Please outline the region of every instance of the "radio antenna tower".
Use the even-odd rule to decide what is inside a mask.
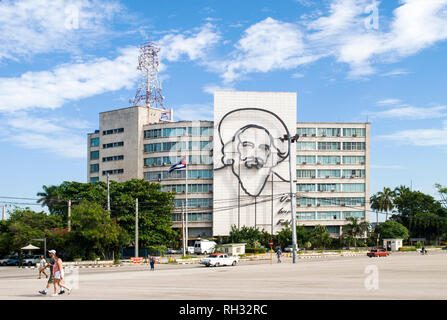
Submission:
[[[147,41],[140,46],[140,54],[138,60],[139,63],[137,69],[141,74],[141,79],[134,99],[132,103],[135,106],[143,106],[162,109],[161,120],[166,121],[172,121],[172,110],[167,110],[164,104],[164,97],[162,94],[162,88],[161,83],[158,79],[159,60],[158,55],[159,49],[153,42]]]

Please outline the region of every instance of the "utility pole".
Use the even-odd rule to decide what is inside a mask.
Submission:
[[[71,200],[68,200],[68,231],[71,231]]]
[[[138,223],[138,198],[136,198],[135,216],[135,257],[138,257]]]
[[[6,205],[3,205],[2,220],[5,221],[6,219]]]
[[[182,202],[181,208],[181,212],[182,230],[182,248],[183,256],[187,255],[186,254],[185,245],[185,231],[184,214],[184,203]]]
[[[110,215],[111,210],[110,207],[110,190],[109,177],[109,173],[107,173],[107,210],[109,213],[109,217]]]

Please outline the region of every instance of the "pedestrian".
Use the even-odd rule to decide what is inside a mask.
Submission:
[[[278,260],[278,261],[276,262],[281,263],[281,257],[282,253],[280,248],[278,248],[277,252],[276,252]]]
[[[47,279],[48,277],[48,276],[46,272],[45,273],[46,261],[44,258],[44,256],[41,256],[41,258],[39,268],[39,275],[38,279],[41,279],[41,275],[42,273],[44,274]]]
[[[44,290],[39,291],[40,294],[45,295],[46,295],[48,290],[51,285],[54,285],[53,268],[54,265],[56,261],[55,257],[56,251],[54,250],[49,250],[49,258],[50,256],[49,264],[48,262],[45,266],[45,268],[49,268],[49,276],[46,287]],[[63,290],[61,290],[61,291],[63,294]]]
[[[62,295],[65,291],[61,288],[64,288],[68,290],[68,294],[70,294],[72,290],[72,289],[64,285],[63,284],[64,273],[63,268],[62,259],[55,254],[55,263],[53,267],[54,287],[54,294],[51,295],[53,296],[57,296],[57,287],[58,285],[61,289],[62,290],[58,293]]]
[[[155,259],[152,255],[150,258],[150,261],[151,271],[154,271]]]

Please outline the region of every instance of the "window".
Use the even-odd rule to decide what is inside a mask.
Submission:
[[[331,170],[327,169],[329,170],[318,170],[318,178],[339,178],[341,175],[341,170]]]
[[[343,156],[343,164],[364,164],[365,162],[365,156]]]
[[[144,147],[144,152],[158,152],[162,151],[162,144],[160,143],[155,143],[151,144],[145,144]]]
[[[315,185],[316,184],[297,184],[296,187],[296,191],[299,192],[314,192],[316,188]]]
[[[365,150],[366,148],[366,143],[364,142],[343,142],[343,150]]]
[[[91,138],[90,142],[90,146],[93,147],[98,147],[99,145],[99,139],[98,137],[96,138]]]
[[[325,226],[328,232],[328,233],[338,235],[340,234],[340,226]]]
[[[341,150],[341,143],[339,142],[318,142],[318,150]]]
[[[98,160],[99,158],[99,151],[91,151],[90,154],[90,160]]]
[[[162,151],[180,151],[188,149],[185,141],[179,141],[177,142],[164,142],[162,145]]]
[[[120,147],[124,145],[124,142],[112,142],[114,143],[103,144],[103,148],[105,149],[109,148]]]
[[[90,167],[90,173],[99,172],[99,164],[91,164]]]
[[[365,184],[359,183],[353,183],[351,184],[343,184],[342,186],[343,192],[365,192]]]
[[[189,141],[189,150],[211,150],[212,148],[212,141]]]
[[[297,179],[298,178],[315,178],[316,174],[316,170],[296,170]]]
[[[297,205],[302,206],[310,206],[315,205],[316,201],[316,199],[314,198],[301,198],[297,197],[296,201]]]
[[[107,175],[107,174],[111,175],[122,174],[124,173],[124,170],[122,169],[116,169],[112,170],[102,171],[102,175]]]
[[[297,220],[315,220],[315,212],[296,212],[296,216]]]
[[[343,177],[348,178],[364,178],[365,176],[365,170],[355,169],[346,169],[348,170],[343,170]]]
[[[212,213],[188,213],[188,222],[192,221],[193,222],[212,222]],[[176,213],[171,215],[172,219],[172,221],[176,222],[178,221],[182,221],[182,217],[181,213]]]
[[[188,127],[188,135],[193,136],[212,136],[213,134],[213,127]]]
[[[163,128],[163,137],[175,137],[186,136],[187,130],[186,132],[187,128],[185,127],[179,127],[177,128]]]
[[[165,179],[185,179],[186,175],[186,170],[175,170],[170,173],[167,171],[153,171],[144,173],[144,179],[154,181]],[[195,179],[211,179],[213,176],[213,170],[188,170],[188,178]]]
[[[321,164],[340,164],[341,162],[341,157],[339,156],[318,156],[318,162]]]
[[[124,158],[124,156],[123,155],[119,155],[117,156],[103,157],[102,160],[103,162],[107,162],[114,161],[123,160]]]
[[[350,212],[343,212],[343,219],[345,219],[349,217],[355,217],[360,219],[364,219],[365,217],[365,212],[363,211],[356,211],[352,212],[352,211]]]
[[[90,180],[90,182],[95,182],[99,181],[99,177],[91,177]]]
[[[211,198],[191,198],[189,199],[188,200],[188,208],[193,208],[204,207],[204,208],[208,207],[212,207],[213,203],[213,199]],[[181,208],[183,204],[184,206],[185,204],[185,199],[173,199],[174,205],[177,208]]]
[[[316,156],[303,156],[299,155],[301,156],[296,156],[296,163],[299,164],[315,164],[316,162]]]
[[[119,128],[117,129],[112,129],[103,131],[103,135],[107,135],[112,134],[120,133],[124,132],[124,128]]]
[[[341,213],[339,212],[334,212],[330,211],[328,212],[317,212],[317,219],[320,220],[332,220],[341,219]]]
[[[300,136],[315,136],[316,134],[316,128],[297,128],[297,134]]]
[[[213,190],[212,184],[188,184],[188,193],[205,193],[209,192]],[[184,184],[176,184],[172,185],[166,185],[162,186],[161,190],[165,192],[185,193],[186,189],[186,185]]]
[[[316,143],[314,142],[298,142],[296,143],[297,147],[297,150],[316,150]]]
[[[341,128],[318,128],[318,136],[329,136],[327,137],[340,136],[341,134]]]
[[[341,190],[341,185],[339,184],[318,184],[318,191],[321,192],[340,192]]]
[[[364,128],[344,128],[343,131],[343,136],[353,137],[357,136],[358,137],[365,137],[366,135],[366,129]]]
[[[149,130],[145,130],[144,133],[144,138],[147,139],[159,138],[162,137],[162,129],[153,129]]]

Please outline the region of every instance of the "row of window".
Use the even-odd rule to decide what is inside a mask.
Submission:
[[[336,211],[329,211],[327,212],[296,212],[296,216],[297,220],[325,220],[346,219],[349,217],[355,217],[360,219],[364,219],[365,217],[365,212],[363,211],[340,212]]]
[[[162,171],[144,172],[144,179],[149,180],[155,181],[167,179],[186,179],[186,170],[175,170],[170,173],[167,171]],[[188,170],[188,179],[209,179],[213,178],[213,170]]]
[[[124,144],[124,142],[122,141],[120,142],[115,142],[111,143],[103,144],[103,149],[118,147],[122,147]]]
[[[124,132],[124,128],[119,128],[115,129],[105,130],[103,132],[103,135],[107,135],[120,133]]]
[[[309,141],[302,141],[296,143],[297,147],[297,150],[366,150],[366,142],[335,142],[325,141],[321,142]]]
[[[334,198],[303,198],[297,197],[296,202],[298,206],[365,206],[365,197],[344,197],[338,198],[340,197]]]
[[[297,128],[297,134],[301,136],[322,136],[335,137],[339,136],[350,137],[366,137],[366,128],[342,128],[327,128]]]
[[[122,169],[112,169],[114,170],[110,170],[102,171],[102,174],[103,176],[108,174],[110,175],[123,174],[124,172],[124,170]]]
[[[190,198],[192,199],[188,199],[188,208],[211,207],[213,206],[213,199],[211,198]],[[174,205],[176,208],[180,208],[185,205],[186,200],[184,199],[173,199]]]
[[[213,184],[188,184],[188,193],[197,193],[212,192],[213,188]],[[168,192],[181,193],[185,193],[186,189],[186,185],[184,184],[175,184],[171,185],[163,185],[161,189],[161,191]]]
[[[212,213],[188,213],[188,222],[212,222]],[[171,214],[172,220],[174,222],[182,221],[182,215],[181,213]]]
[[[213,146],[213,141],[179,141],[177,142],[168,142],[162,143],[144,144],[144,152],[151,152],[172,151],[195,150],[212,150]]]
[[[147,166],[152,166],[171,165],[177,163],[181,158],[182,160],[183,156],[173,156],[169,157],[159,157],[145,158],[144,161],[144,165]],[[192,155],[188,156],[188,164],[200,164],[209,165],[213,164],[213,157],[209,155]]]
[[[365,164],[365,156],[332,156],[324,155],[320,156],[310,155],[296,155],[296,165],[305,164],[342,164],[342,159],[344,164]]]
[[[361,183],[348,183],[344,184],[296,184],[296,192],[330,192],[365,192],[365,184]]]
[[[144,138],[146,139],[157,138],[170,137],[193,136],[213,136],[213,127],[179,127],[177,128],[170,128],[156,129],[144,130]]]
[[[296,172],[296,177],[299,178],[365,178],[366,170],[354,169],[347,169],[343,170],[331,169],[322,169],[318,170],[314,169],[297,169]]]

